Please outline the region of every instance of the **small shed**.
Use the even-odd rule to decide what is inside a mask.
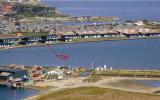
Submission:
[[[28,74],[27,70],[15,69],[7,68],[1,67],[0,70],[0,74],[1,72],[0,76],[1,76],[0,79],[1,77],[4,78],[2,77],[7,78],[11,77],[16,78],[23,78],[24,76],[28,76]]]

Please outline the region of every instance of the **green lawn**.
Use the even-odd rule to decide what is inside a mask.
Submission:
[[[160,77],[160,70],[114,70],[112,71],[103,71],[97,72],[97,74],[104,75],[114,75],[118,76],[116,75],[123,76],[128,76],[126,75],[132,76],[136,76],[134,75],[139,76],[147,76],[152,77],[150,76],[156,77]]]
[[[136,93],[127,92],[118,90],[102,88],[94,87],[82,87],[78,88],[70,89],[65,89],[65,90],[53,93],[46,95],[42,96],[37,100],[160,100],[160,96],[148,94]]]

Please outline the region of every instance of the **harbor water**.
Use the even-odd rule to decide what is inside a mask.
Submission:
[[[40,91],[37,90],[29,89],[12,89],[8,87],[4,86],[1,86],[0,84],[0,100],[21,100],[29,96],[31,96],[36,94]]]
[[[37,47],[25,48],[10,49],[2,51],[0,51],[0,65],[16,64],[29,65],[34,65],[51,66],[55,66],[62,65],[60,66],[67,65],[74,66],[91,67],[91,62],[93,67],[106,65],[108,66],[112,66],[113,68],[128,69],[160,69],[160,61],[159,63],[160,55],[160,39],[141,39],[139,40],[130,40],[112,41],[92,42],[84,43],[66,44],[52,45],[51,48],[58,54],[64,54],[68,55],[69,58],[67,60],[57,59],[56,55],[52,51],[48,46],[41,46]]]
[[[153,87],[157,88],[155,87],[160,87],[160,81],[158,80],[140,80],[136,81],[138,82],[145,85]]]
[[[160,13],[159,15],[160,7],[160,1],[158,0],[120,0],[82,0],[43,0],[45,3],[51,5],[49,6],[54,6],[59,10],[65,14],[71,15],[74,16],[115,16],[119,17],[122,20],[130,20],[143,19],[156,20],[160,20]]]

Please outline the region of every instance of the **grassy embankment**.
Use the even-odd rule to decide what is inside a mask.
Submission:
[[[96,74],[98,75],[113,76],[124,76],[139,77],[150,77],[148,78],[156,77],[160,77],[160,70],[115,70],[111,71],[97,71]]]
[[[46,95],[42,95],[36,100],[159,100],[160,96],[148,94],[137,93],[129,92],[118,90],[104,88],[92,87],[79,87],[81,88],[67,89],[56,92],[53,92]]]
[[[153,29],[160,30],[160,24],[153,24],[146,22],[145,23],[145,27],[148,28]]]
[[[38,86],[26,85],[25,89],[26,88],[35,89],[37,90],[44,91],[51,89],[50,88],[49,86],[41,86],[43,87]]]
[[[118,17],[113,17],[115,16],[111,17],[92,17],[91,16],[90,21],[94,21],[92,22],[97,21],[108,21],[106,22],[110,21],[114,21],[118,19]]]
[[[89,19],[80,19],[82,18],[76,19],[77,20],[71,19],[72,18],[68,15],[62,15],[60,16],[56,16],[46,17],[37,16],[29,17],[25,18],[25,21],[34,21],[38,20],[36,21],[44,20],[44,17],[46,21],[47,20],[49,20],[63,22],[81,22],[85,21],[96,22],[102,22],[100,21],[104,22],[102,21],[107,22],[111,22],[116,20],[117,19],[119,18],[112,16],[114,17],[92,17]]]

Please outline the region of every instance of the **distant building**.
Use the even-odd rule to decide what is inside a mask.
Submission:
[[[133,24],[136,24],[138,26],[143,26],[146,25],[142,22],[144,21],[137,21]]]

